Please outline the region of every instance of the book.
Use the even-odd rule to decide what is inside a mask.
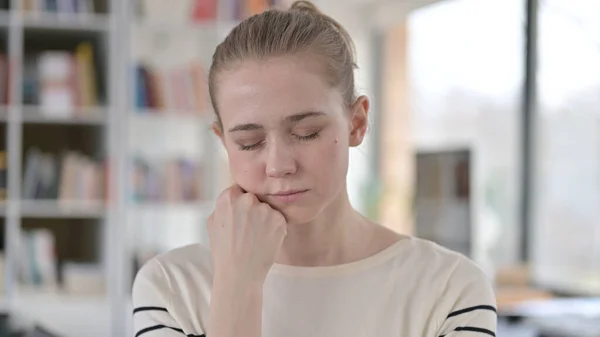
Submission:
[[[132,189],[132,199],[137,202],[156,202],[165,203],[194,202],[202,200],[203,195],[201,190],[202,186],[202,175],[203,171],[201,165],[187,158],[177,158],[165,161],[151,160],[139,157],[135,157],[132,163],[131,181],[133,182]]]
[[[94,4],[94,0],[22,0],[21,12],[37,15],[44,13],[49,14],[62,14],[85,15],[91,14],[95,12]],[[0,0],[1,4],[2,0]]]
[[[70,52],[64,51],[48,51],[40,54],[38,58],[37,73],[37,80],[39,84],[39,104],[42,111],[47,114],[52,115],[66,115],[71,114],[76,104],[76,90],[73,80],[74,77],[73,58]]]
[[[56,290],[58,283],[58,266],[55,239],[53,233],[48,229],[30,229],[22,232],[19,242],[20,249],[19,262],[19,277],[22,285],[31,286],[37,288],[42,288],[48,290]]]
[[[98,105],[97,88],[97,78],[94,65],[94,52],[92,44],[89,42],[82,42],[77,46],[75,51],[76,73],[76,88],[80,88],[78,95],[79,99],[78,102],[81,107],[92,107]]]
[[[25,199],[62,200],[93,201],[106,200],[105,189],[105,176],[108,165],[100,161],[96,161],[82,154],[70,151],[59,155],[42,152],[39,148],[33,147],[26,152],[25,161],[25,171],[23,175],[22,197]]]
[[[207,21],[216,20],[217,16],[217,12],[218,2],[217,0],[193,0],[193,7],[192,11],[191,18],[193,22],[202,22]]]
[[[228,16],[232,19],[237,20],[243,20],[253,15],[261,13],[264,11],[274,7],[278,5],[279,1],[271,0],[229,0],[232,2],[228,6],[231,12]]]
[[[0,151],[0,200],[6,200],[7,196],[7,188],[8,190],[7,181],[7,155],[5,151]]]
[[[8,58],[4,53],[0,51],[0,105],[7,105],[9,101],[9,71]]]
[[[191,62],[182,66],[162,67],[152,67],[143,63],[134,64],[133,69],[135,81],[134,86],[134,100],[136,107],[139,111],[149,110],[181,114],[191,114],[202,115],[207,113],[209,109],[208,90],[206,73],[203,66],[198,62]]]
[[[61,50],[44,51],[36,55],[29,54],[25,57],[23,73],[23,103],[27,105],[39,105],[42,112],[50,116],[59,117],[67,117],[81,110],[78,108],[90,108],[100,105],[96,69],[92,42],[82,42],[76,46],[75,51]]]

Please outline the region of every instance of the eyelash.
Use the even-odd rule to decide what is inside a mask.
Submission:
[[[317,139],[320,135],[320,131],[319,131],[312,134],[306,136],[294,135],[298,140],[305,141]],[[243,151],[248,151],[253,150],[259,147],[263,142],[263,141],[250,145],[246,146],[240,145],[239,149]]]
[[[312,140],[318,138],[320,135],[320,131],[319,131],[312,134],[305,136],[303,136],[295,135],[296,138],[303,141],[308,140]]]

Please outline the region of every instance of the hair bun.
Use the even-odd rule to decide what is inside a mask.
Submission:
[[[290,10],[306,12],[312,14],[318,15],[322,13],[321,12],[313,3],[309,1],[298,0],[293,2],[290,8]]]

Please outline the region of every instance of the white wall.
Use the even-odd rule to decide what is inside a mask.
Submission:
[[[412,91],[411,96],[414,142],[418,150],[441,150],[465,147],[471,149],[474,155],[472,186],[473,190],[474,258],[492,273],[495,266],[512,263],[518,260],[519,244],[519,154],[519,122],[523,68],[522,8],[520,0],[493,0],[487,1],[460,0],[449,2],[443,2],[414,12],[409,18],[409,57]]]
[[[371,11],[365,11],[366,6],[360,3],[354,5],[350,3],[324,0],[326,1],[315,1],[321,10],[342,24],[348,31],[355,45],[358,69],[355,74],[357,94],[367,95],[371,100],[373,96],[373,85],[375,80],[375,62],[373,58],[375,54],[372,48],[374,27],[368,17]],[[371,149],[377,136],[369,131],[360,147],[350,149],[350,161],[347,179],[349,197],[353,206],[361,212],[365,212],[365,190],[375,172],[371,171],[373,157]],[[371,114],[378,113],[372,109]]]

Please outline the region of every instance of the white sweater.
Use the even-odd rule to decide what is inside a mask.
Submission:
[[[375,255],[352,263],[323,267],[299,267],[275,264],[272,268],[265,281],[263,308],[263,337],[460,337],[495,336],[497,319],[494,293],[484,273],[465,257],[424,240],[413,238],[406,238]],[[209,249],[200,245],[190,245],[158,256],[144,265],[136,277],[133,288],[134,320],[135,336],[162,337],[203,336],[207,328],[212,280],[212,264]]]

